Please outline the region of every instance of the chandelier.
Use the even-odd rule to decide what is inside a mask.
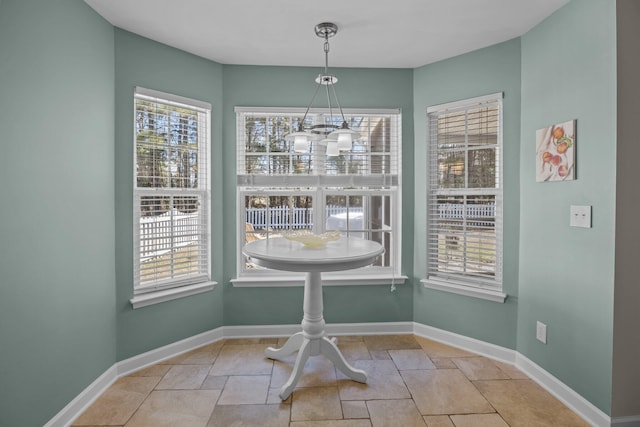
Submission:
[[[317,84],[316,89],[303,117],[298,126],[298,130],[285,136],[285,140],[293,143],[293,151],[300,153],[307,152],[311,141],[320,139],[319,143],[326,146],[326,156],[337,156],[342,151],[351,151],[353,140],[360,137],[359,133],[350,129],[341,106],[340,106],[334,86],[338,80],[334,75],[329,74],[328,70],[329,38],[334,36],[339,28],[333,23],[321,23],[315,26],[315,32],[318,37],[324,38],[324,45],[325,61],[324,72],[318,75],[315,80]],[[333,118],[332,98],[339,111],[342,122],[341,126],[329,123],[313,125],[306,129],[304,127],[304,122],[317,95],[323,86],[326,94],[330,118]]]

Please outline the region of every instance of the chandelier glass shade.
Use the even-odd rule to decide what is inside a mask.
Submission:
[[[320,140],[320,144],[325,144],[326,142],[326,154],[328,157],[337,156],[340,154],[339,149],[339,143],[337,140],[331,139],[325,139],[321,141]]]
[[[340,106],[334,86],[338,80],[334,75],[329,74],[328,69],[329,38],[337,33],[337,26],[332,23],[321,23],[315,26],[315,32],[317,36],[325,39],[324,47],[325,59],[324,73],[319,74],[315,80],[317,84],[314,94],[296,131],[285,136],[285,140],[293,143],[293,151],[300,153],[309,152],[310,142],[322,140],[318,142],[327,147],[326,156],[337,156],[342,151],[351,151],[352,143],[360,137],[359,133],[350,129],[341,106]],[[305,130],[304,123],[319,91],[323,87],[326,94],[330,117],[333,122],[333,113],[332,98],[339,112],[342,122],[341,126],[327,123],[314,125]]]

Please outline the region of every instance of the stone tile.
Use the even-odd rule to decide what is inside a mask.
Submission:
[[[219,341],[214,343],[200,347],[196,349],[179,355],[161,362],[159,364],[174,365],[184,364],[191,365],[199,364],[206,365],[211,365],[215,359],[223,345],[223,342]]]
[[[277,338],[263,338],[257,337],[259,338],[231,338],[225,340],[225,345],[237,345],[258,344],[265,344],[272,345],[277,344],[278,340]]]
[[[171,366],[167,365],[157,364],[158,365],[153,365],[134,372],[127,376],[134,377],[161,377],[165,375],[169,370]]]
[[[402,349],[419,349],[420,346],[413,335],[407,334],[409,335],[378,335],[364,336],[364,342],[369,350],[379,350]]]
[[[246,376],[231,376],[228,378],[217,405],[265,404],[269,388],[270,376],[262,375],[253,376],[250,375]]]
[[[390,360],[391,358],[387,350],[376,350],[374,351],[370,351],[371,358],[375,360]]]
[[[211,365],[215,360],[216,354],[210,352],[195,351],[191,352],[188,352],[160,362],[160,364],[167,365],[178,365],[183,364],[192,365],[196,364],[207,365]]]
[[[157,390],[152,392],[127,424],[126,427],[205,427],[210,417],[220,393],[216,390]]]
[[[113,384],[82,414],[71,425],[78,426],[101,425],[124,425],[152,391],[154,387],[159,383],[161,377],[124,377],[119,379]]]
[[[514,366],[510,364],[502,362],[494,361],[495,365],[500,369],[512,379],[530,379],[527,375]]]
[[[298,381],[296,387],[336,386],[336,371],[332,362],[322,355],[310,357],[306,362],[301,376]],[[293,370],[297,352],[281,361],[274,361],[270,388],[279,388],[287,382]]]
[[[371,424],[369,420],[332,420],[328,421],[306,421],[292,422],[288,425],[291,427],[371,427]]]
[[[502,418],[499,414],[469,414],[467,415],[452,415],[451,418],[456,427],[510,427]]]
[[[289,407],[284,405],[279,405],[217,405],[213,411],[207,427],[253,427],[257,426],[266,427],[289,427]]]
[[[338,344],[342,342],[364,342],[364,337],[359,335],[357,336],[345,335],[335,336],[336,340],[337,338]]]
[[[156,389],[199,389],[202,385],[210,368],[208,365],[177,365],[172,366],[156,387]]]
[[[364,335],[339,335],[335,337],[340,341],[348,341],[352,342],[359,341],[364,341]]]
[[[511,364],[496,361],[421,337],[406,335],[381,335],[377,336],[339,336],[338,345],[351,365],[368,372],[368,384],[361,384],[350,380],[322,356],[310,358],[293,394],[283,402],[279,397],[280,388],[288,379],[295,361],[295,354],[283,362],[273,361],[264,357],[264,349],[269,346],[281,347],[288,338],[261,338],[218,341],[140,370],[120,379],[99,397],[72,425],[86,427],[108,425],[112,427],[151,426],[221,426],[360,427],[425,425],[429,427],[584,426],[589,425]],[[291,419],[292,411],[305,418]]]
[[[447,370],[425,370],[401,371],[401,375],[408,387],[419,410],[422,415],[460,414],[477,413],[488,413],[495,412],[493,408],[468,379],[458,370]]]
[[[267,403],[268,404],[290,404],[292,399],[290,394],[289,396],[286,400],[282,401],[279,395],[280,391],[280,388],[271,388],[268,390]]]
[[[451,358],[443,358],[434,357],[430,358],[438,370],[439,369],[457,369],[457,367]]]
[[[470,381],[480,380],[505,379],[509,379],[509,376],[504,373],[493,361],[483,357],[469,357],[467,358],[457,358],[451,359],[455,364],[465,375]]]
[[[206,351],[210,351],[217,354],[226,343],[226,339],[220,339],[216,341],[205,345],[198,348],[196,350]]]
[[[448,415],[439,415],[437,416],[424,416],[423,418],[428,427],[456,427],[451,420]]]
[[[421,349],[407,349],[405,350],[388,350],[389,355],[399,370],[431,369],[435,369],[436,368],[432,361],[427,356],[425,352]]]
[[[265,344],[252,344],[248,345],[225,345],[221,350],[211,368],[209,374],[214,376],[233,375],[270,375],[272,370],[273,364],[272,360],[268,359],[264,356],[264,350],[269,346]]]
[[[337,387],[311,387],[309,388],[302,388],[294,390],[292,398],[291,411],[291,421],[304,421],[323,420],[342,419],[342,410]]]
[[[369,360],[372,358],[369,351],[367,347],[363,341],[338,341],[338,347],[341,352],[347,361],[351,363],[357,360]]]
[[[369,413],[365,401],[341,401],[342,406],[343,416],[346,420],[347,419],[369,418]]]
[[[364,370],[368,376],[367,384],[358,383],[349,379],[339,371],[338,375],[338,384],[341,400],[348,400],[394,399],[405,399],[411,397],[400,374],[391,360],[363,360],[354,362],[353,367]]]
[[[224,387],[229,376],[214,376],[208,375],[200,388],[203,389],[222,390]]]
[[[440,358],[447,357],[451,358],[458,357],[473,357],[477,355],[442,343],[418,336],[415,336],[416,340],[430,358]]]
[[[400,400],[377,400],[367,401],[367,407],[370,414],[372,427],[395,427],[399,426],[406,427],[426,427],[424,420],[418,411],[413,400],[409,399],[404,399]]]
[[[558,426],[569,427],[589,425],[550,394],[531,380],[502,380],[498,381],[477,381],[473,383],[489,401],[508,424],[513,427],[524,426]]]

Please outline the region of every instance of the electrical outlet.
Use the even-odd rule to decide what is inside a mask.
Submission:
[[[546,344],[547,338],[547,325],[542,323],[539,321],[537,321],[536,326],[536,338],[543,343]]]
[[[570,226],[573,227],[591,228],[591,206],[581,206],[572,205],[570,208]]]

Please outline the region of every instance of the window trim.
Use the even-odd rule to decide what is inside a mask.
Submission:
[[[361,108],[344,109],[345,115],[368,115],[393,116],[397,138],[394,155],[398,170],[397,174],[337,175],[296,175],[295,180],[299,181],[291,186],[309,187],[303,191],[321,199],[335,191],[332,187],[347,185],[360,185],[364,186],[381,185],[395,188],[381,190],[391,198],[392,220],[392,229],[397,230],[392,237],[398,241],[394,245],[394,256],[390,267],[367,266],[350,273],[340,272],[331,272],[323,273],[323,283],[329,286],[358,285],[401,285],[409,278],[401,273],[402,247],[402,187],[401,183],[402,169],[402,111],[398,108]],[[244,209],[244,195],[260,192],[245,188],[256,185],[273,186],[267,192],[272,193],[274,188],[281,187],[284,194],[291,187],[282,187],[288,183],[287,175],[249,175],[236,171],[236,252],[236,278],[230,280],[234,287],[287,287],[304,285],[304,273],[260,269],[259,273],[248,272],[242,267],[245,261],[240,250],[245,243],[245,232],[239,223],[240,219],[239,215]],[[263,114],[267,116],[305,114],[305,108],[285,107],[256,107],[236,106],[234,110],[236,114],[236,129],[239,129],[238,119],[239,113],[246,114],[252,113]],[[310,114],[330,114],[329,108],[312,108]],[[240,153],[238,132],[236,136],[236,151]],[[313,205],[324,207],[324,199]],[[367,194],[365,189],[357,194]],[[347,190],[353,194],[358,190]],[[365,273],[357,273],[361,269]]]
[[[426,235],[427,240],[426,261],[427,266],[426,277],[420,281],[425,288],[433,289],[487,300],[501,303],[505,302],[507,295],[504,291],[503,270],[504,245],[503,226],[503,199],[504,189],[503,185],[504,169],[503,155],[504,151],[503,135],[504,131],[503,110],[504,92],[498,92],[492,94],[435,105],[427,107],[426,114],[426,126],[427,152],[429,156],[432,149],[430,114],[437,113],[463,111],[479,104],[494,102],[498,103],[498,135],[496,148],[498,152],[498,174],[496,191],[491,191],[486,194],[495,193],[496,203],[499,210],[496,214],[496,280],[485,283],[481,280],[467,281],[462,277],[429,276],[429,235],[430,231],[429,220],[429,207],[431,190],[430,173],[427,171],[427,191],[425,217],[426,221]],[[472,194],[474,190],[463,193]]]
[[[433,279],[420,279],[422,284],[426,288],[473,297],[501,303],[504,303],[508,295],[497,289],[470,285],[456,282],[450,280],[446,281]]]
[[[129,300],[134,310],[135,309],[168,301],[181,298],[206,292],[213,290],[217,282],[213,281],[204,282],[153,291],[135,295]]]
[[[173,94],[135,86],[133,100],[134,119],[133,124],[133,167],[132,176],[133,198],[133,253],[134,273],[132,290],[133,294],[130,302],[135,309],[212,290],[217,283],[211,280],[211,174],[211,129],[212,107],[210,103]],[[201,198],[201,202],[205,207],[204,220],[207,236],[205,260],[207,264],[206,272],[186,278],[159,281],[142,287],[136,285],[136,267],[140,262],[140,252],[135,249],[139,247],[140,231],[139,222],[140,216],[137,210],[141,197],[160,195],[183,196],[191,194]],[[177,192],[170,188],[138,188],[137,183],[137,160],[136,127],[135,117],[137,99],[156,99],[167,105],[197,110],[205,115],[205,135],[199,136],[198,151],[204,148],[205,156],[198,156],[198,164],[204,163],[207,172],[204,180],[199,178],[199,183],[203,180],[203,186],[196,189],[183,189]]]

